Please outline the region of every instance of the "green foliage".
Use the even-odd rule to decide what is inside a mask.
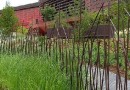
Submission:
[[[105,12],[100,12],[98,16],[97,15],[99,13],[95,12],[90,12],[88,13],[89,15],[91,26],[92,24],[93,23],[94,23],[94,26],[98,24],[99,25],[107,25],[109,21],[108,18],[108,14],[105,10]],[[95,18],[96,19],[95,24],[94,22]],[[97,18],[95,17],[97,16]]]
[[[130,71],[128,71],[128,77],[130,77]]]
[[[59,67],[58,63],[53,60],[55,58],[49,58],[49,61],[47,58],[45,54],[44,53],[44,57],[43,55],[39,57],[32,56],[28,56],[28,55],[23,57],[22,55],[2,55],[2,57],[0,57],[0,83],[4,86],[5,86],[10,90],[69,90],[70,85],[69,87],[68,79],[66,79],[66,77],[61,71]]]
[[[124,0],[125,5],[126,3],[126,8],[128,11],[129,13],[130,11],[130,1],[128,0]]]
[[[3,10],[2,9],[2,13],[0,17],[0,26],[2,29],[2,33],[6,35],[9,35],[11,31],[15,31],[17,28],[18,19],[17,18],[15,15],[15,13],[13,7],[12,7],[7,3]]]
[[[80,26],[81,30],[81,35],[83,35],[85,31],[87,31],[90,27],[91,26],[93,21],[95,18],[90,16],[92,15],[92,14],[88,12],[87,11],[86,9],[83,14],[83,20],[82,18]]]
[[[79,38],[79,33],[80,33],[80,39],[82,39],[82,36],[84,36],[84,34],[87,30],[89,30],[89,29],[92,26],[92,23],[94,20],[96,18],[94,16],[95,14],[90,13],[87,10],[84,10],[84,12],[82,13],[82,19],[81,19],[81,23],[78,22],[78,23],[75,23],[78,28],[75,28],[75,30],[74,30],[74,35],[75,35],[75,37],[77,39]],[[80,32],[79,32],[80,29]],[[91,16],[91,15],[93,15]],[[92,17],[93,16],[93,17]]]
[[[23,34],[27,35],[26,34],[28,33],[28,29],[24,28],[26,27],[20,26],[17,28],[17,32]]]
[[[119,27],[122,29],[127,28],[128,23],[127,25],[128,21],[128,16],[125,11],[124,9],[125,7],[128,11],[128,8],[130,8],[130,5],[126,6],[128,5],[122,1],[119,6],[119,19],[120,17],[119,22]],[[110,17],[112,20],[117,29],[118,29],[118,4],[116,3],[114,3],[110,8],[109,14],[110,12]],[[108,9],[107,9],[105,13],[108,13]]]
[[[56,12],[56,9],[55,8],[48,5],[45,5],[44,9],[41,9],[41,12],[45,20],[45,21],[49,21],[53,20],[53,18]]]
[[[67,16],[65,12],[61,11],[59,11],[54,17],[56,24],[60,25],[60,26],[68,28],[71,26],[67,23],[66,19],[66,15]],[[57,22],[58,22],[59,23],[57,23]]]
[[[93,13],[88,12],[87,8],[84,9],[86,10],[82,10],[83,6],[82,8],[80,0],[74,0],[74,6],[73,6],[70,4],[69,8],[68,6],[69,13],[71,17],[75,17],[82,20],[80,21],[82,22],[78,21],[79,22],[76,21],[74,22],[75,26],[74,30],[74,34],[76,41],[80,39],[82,39],[83,35],[84,37],[84,32],[85,32],[91,27],[92,23],[94,20],[96,16],[96,13],[93,14]],[[81,19],[80,17],[81,14]]]

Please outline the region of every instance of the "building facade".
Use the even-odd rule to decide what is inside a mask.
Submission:
[[[43,20],[40,10],[39,6],[44,7],[45,4],[48,4],[52,6],[56,6],[55,7],[57,11],[59,10],[66,11],[68,14],[68,10],[67,10],[70,5],[72,5],[73,7],[74,1],[75,0],[39,0],[39,2],[34,3],[20,6],[16,7],[14,7],[16,16],[19,18],[19,23],[25,27],[28,28],[31,26],[29,25],[35,24],[36,20],[37,21],[42,24],[43,22],[44,24]],[[84,10],[85,6],[88,10],[89,11],[98,11],[102,5],[103,2],[105,2],[104,5],[105,8],[108,4],[109,3],[104,1],[106,0],[82,0],[82,5]],[[111,0],[113,1],[115,0]]]
[[[40,23],[43,23],[42,16],[40,12],[39,6],[39,2],[35,3],[29,4],[26,5],[22,5],[17,7],[14,7],[15,13],[15,14],[18,18],[19,22],[19,24],[27,28],[28,28],[33,24],[35,24],[36,20]],[[2,10],[0,10],[0,13],[2,13]]]
[[[43,5],[47,4],[55,6],[55,7],[58,11],[59,9],[65,11],[67,7],[68,8],[71,4],[72,6],[74,4],[74,0],[39,0],[41,6],[45,6]],[[89,11],[94,12],[99,10],[103,3],[105,4],[102,6],[107,7],[108,5],[108,1],[106,0],[82,0],[82,5],[83,7],[88,9]],[[111,0],[109,1],[111,4],[111,1],[115,1],[116,0]]]
[[[39,5],[39,3],[32,3],[34,4],[29,4],[21,6],[15,7],[14,6],[16,16],[17,16],[21,25],[27,28],[28,28],[32,25],[35,25],[37,20],[39,23],[43,23],[42,16],[40,12]]]
[[[15,13],[19,20],[19,25],[20,23],[22,27],[23,26],[27,28],[31,28],[29,27],[34,26],[34,28],[36,28],[40,27],[42,31],[45,31],[46,30],[46,26],[43,20],[42,13],[41,15],[40,8],[38,7],[43,7],[44,9],[44,5],[47,4],[48,4],[55,7],[57,11],[60,10],[64,11],[68,13],[70,12],[68,12],[68,8],[71,4],[73,7],[74,3],[74,0],[39,0],[39,2],[34,3],[20,6],[16,7],[14,7]],[[87,11],[95,12],[93,11],[98,11],[102,5],[102,3],[104,3],[104,7],[106,7],[108,4],[109,3],[105,1],[107,0],[82,0],[82,9],[85,9],[85,7],[89,10]],[[39,25],[36,24],[37,21]],[[70,21],[68,20],[70,23],[71,21],[70,19]]]
[[[25,27],[25,28],[29,29],[28,33],[30,34],[31,33],[32,34],[34,32],[40,32],[37,34],[44,35],[45,35],[46,30],[45,32],[45,26],[44,22],[42,18],[42,14],[41,14],[39,6],[39,2],[37,2],[35,3],[25,5],[17,6],[19,7],[14,7],[15,13],[15,14],[18,18],[19,22],[19,26]],[[1,11],[0,11],[1,14],[3,12]]]

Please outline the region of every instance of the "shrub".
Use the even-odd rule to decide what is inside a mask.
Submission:
[[[26,27],[20,26],[19,26],[17,30],[18,33],[21,33],[26,35],[28,33],[28,29],[24,28]]]

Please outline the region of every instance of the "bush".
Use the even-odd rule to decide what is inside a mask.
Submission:
[[[28,32],[28,29],[24,28],[26,27],[21,26],[19,28],[18,26],[17,32],[20,33],[25,34],[25,36]]]

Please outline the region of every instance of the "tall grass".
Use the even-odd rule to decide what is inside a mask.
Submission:
[[[3,88],[6,88],[10,90],[69,90],[69,84],[68,80],[64,74],[61,71],[58,64],[53,60],[52,59],[54,58],[51,58],[47,59],[46,55],[42,55],[42,57],[28,56],[16,55],[1,55],[0,60],[0,80],[1,88],[0,90]]]

